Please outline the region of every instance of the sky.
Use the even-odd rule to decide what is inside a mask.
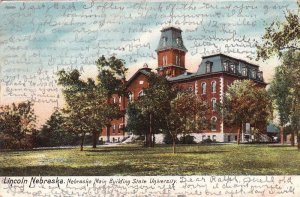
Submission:
[[[255,60],[255,44],[260,43],[266,27],[276,20],[282,21],[288,10],[293,11],[297,8],[296,0],[274,1],[251,0],[247,1],[222,1],[109,1],[105,2],[95,1],[82,2],[68,1],[61,2],[55,1],[8,1],[0,3],[0,72],[1,80],[0,101],[2,105],[27,100],[35,101],[35,111],[38,116],[39,124],[43,123],[53,111],[54,107],[63,107],[63,96],[57,82],[56,72],[62,69],[71,70],[76,68],[81,71],[82,78],[95,77],[97,72],[95,61],[102,55],[109,57],[113,55],[124,60],[129,70],[127,80],[135,71],[146,63],[152,68],[156,68],[157,64],[156,50],[160,37],[160,30],[168,26],[181,27],[184,45],[188,50],[186,57],[186,68],[195,73],[203,56],[218,53],[222,53],[260,65],[260,69],[264,72],[265,81],[270,83],[275,68],[280,62],[275,57],[265,62]]]

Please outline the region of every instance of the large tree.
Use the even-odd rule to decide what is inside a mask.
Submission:
[[[57,146],[74,145],[79,138],[74,132],[69,132],[65,130],[63,126],[65,122],[64,118],[62,113],[57,109],[52,113],[50,117],[42,127],[40,131],[37,133],[36,138],[36,142],[38,146],[47,147],[53,146]]]
[[[171,101],[170,106],[170,110],[165,120],[166,122],[166,131],[171,135],[173,143],[173,153],[177,152],[176,151],[176,142],[178,134],[185,134],[193,132],[199,132],[203,130],[207,127],[207,121],[206,116],[207,118],[208,107],[207,103],[202,100],[198,97],[192,93],[183,92],[179,92],[176,97]]]
[[[236,80],[231,85],[225,94],[223,102],[219,104],[220,108],[220,112],[223,117],[225,125],[235,128],[238,128],[238,134],[237,143],[240,144],[240,134],[245,123],[249,123],[257,129],[261,130],[265,129],[268,121],[272,114],[272,104],[268,94],[266,90],[257,86],[255,83],[249,80]]]
[[[81,136],[81,151],[83,150],[83,146],[86,133],[93,133],[93,147],[96,147],[96,141],[98,138],[100,131],[111,118],[119,116],[119,109],[117,105],[107,105],[107,93],[105,89],[98,85],[96,85],[95,81],[90,78],[86,81],[80,79],[80,75],[79,71],[75,69],[74,71],[68,72],[62,70],[58,73],[59,77],[59,84],[63,86],[63,91],[66,103],[66,105],[63,110],[65,118],[64,128],[68,130],[76,133]]]
[[[173,88],[171,86],[168,82],[166,78],[155,74],[151,73],[149,77],[149,87],[143,91],[143,94],[136,103],[142,115],[148,119],[147,123],[149,128],[145,131],[146,139],[146,146],[152,146],[154,145],[153,141],[154,135],[156,132],[164,130],[165,125],[165,121],[170,111],[170,103],[173,98],[175,98],[177,91]]]
[[[13,103],[12,105],[6,105],[0,107],[0,137],[5,146],[9,148],[25,148],[32,145],[26,137],[29,135],[31,135],[36,123],[36,115],[34,114],[33,105],[32,103],[27,101],[28,102],[22,102],[18,104]]]

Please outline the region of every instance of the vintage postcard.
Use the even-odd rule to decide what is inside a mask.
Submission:
[[[232,1],[178,0],[162,1],[140,0],[44,1],[40,0],[26,1],[1,0],[0,8],[0,196],[300,196],[300,103],[300,2],[296,0],[240,0]]]

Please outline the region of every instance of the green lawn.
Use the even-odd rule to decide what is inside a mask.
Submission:
[[[19,176],[30,175],[34,176],[43,175],[63,175],[67,176],[76,175],[98,176],[119,175],[134,175],[138,176],[143,175],[222,175],[226,174],[233,175],[280,175],[284,174],[295,175],[300,175],[300,154],[295,147],[267,145],[240,145],[230,144],[228,145],[189,145],[177,147],[178,154],[172,154],[172,148],[169,146],[160,146],[153,148],[145,148],[133,145],[120,146],[116,147],[99,147],[95,149],[87,148],[81,153],[78,148],[74,149],[21,151],[0,152],[0,176]]]

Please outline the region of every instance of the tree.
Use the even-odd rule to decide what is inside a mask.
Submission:
[[[3,142],[5,147],[12,148],[25,148],[33,146],[30,141],[29,143],[28,135],[31,135],[36,123],[36,115],[34,114],[33,105],[31,102],[27,101],[28,102],[22,102],[18,104],[12,103],[12,105],[6,105],[0,107],[0,137]]]
[[[262,88],[257,87],[255,83],[249,80],[235,80],[229,88],[226,93],[224,97],[224,101],[218,104],[219,106],[219,112],[222,116],[224,120],[226,126],[234,127],[238,128],[238,134],[237,143],[240,144],[240,134],[243,127],[243,124],[248,123],[252,124],[255,128],[260,130],[265,129],[268,121],[272,113],[272,109],[271,100],[266,90]]]
[[[284,142],[283,140],[284,128],[285,125],[290,122],[290,113],[292,105],[292,98],[290,94],[290,89],[292,81],[289,77],[286,69],[280,66],[276,68],[274,77],[270,85],[269,91],[272,98],[275,102],[275,105],[277,109],[279,115],[279,119],[281,140],[281,144],[285,143]]]
[[[300,50],[300,19],[299,15],[300,11],[300,4],[298,1],[298,13],[292,13],[290,10],[285,17],[286,20],[284,22],[274,21],[270,26],[266,28],[266,32],[262,38],[263,42],[261,45],[257,45],[257,59],[261,59],[265,60],[269,58],[274,55],[282,56],[284,51],[291,50],[295,51]]]
[[[55,146],[72,145],[77,141],[78,137],[75,133],[66,131],[63,127],[63,126],[65,122],[63,115],[59,110],[55,110],[51,115],[50,117],[43,126],[40,131],[40,132],[37,133],[36,140],[38,146],[47,146],[45,147]]]
[[[65,97],[66,106],[63,110],[64,116],[65,118],[64,129],[74,132],[81,136],[81,151],[83,150],[83,146],[86,133],[93,133],[93,147],[96,147],[96,141],[98,137],[99,132],[112,117],[119,116],[119,110],[118,106],[114,105],[107,105],[107,91],[100,86],[95,84],[95,81],[90,78],[86,81],[81,80],[79,71],[76,69],[70,72],[67,72],[63,70],[59,71],[58,75],[59,77],[59,84],[63,86],[63,93]]]
[[[171,101],[171,105],[170,111],[168,115],[165,120],[167,127],[167,132],[172,136],[173,146],[173,153],[176,154],[176,143],[178,134],[184,134],[197,131],[201,131],[207,127],[207,120],[206,120],[208,108],[207,103],[203,101],[198,97],[191,93],[181,92],[177,94],[176,98]]]
[[[144,90],[144,95],[140,97],[136,104],[142,115],[148,119],[147,123],[149,124],[148,128],[145,132],[146,138],[146,146],[150,147],[154,145],[153,140],[155,132],[164,130],[165,124],[165,120],[169,113],[170,109],[170,103],[173,98],[175,98],[177,91],[171,87],[166,78],[155,74],[151,73],[149,77],[149,87]]]
[[[126,114],[127,112],[128,118],[126,128],[127,132],[131,132],[136,135],[143,136],[141,135],[145,135],[145,131],[148,131],[149,129],[149,119],[142,114],[142,113],[136,104],[137,103],[129,103],[127,108]]]

